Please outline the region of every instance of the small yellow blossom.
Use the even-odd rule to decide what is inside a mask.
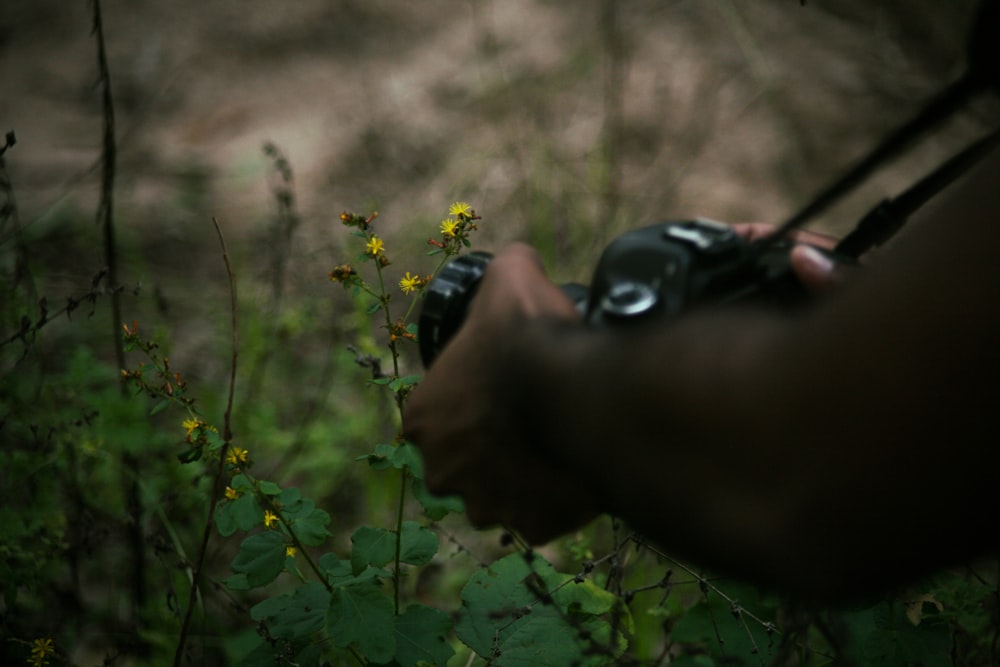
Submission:
[[[290,545],[289,544],[286,548],[285,553],[286,553],[286,557],[295,557],[297,551],[295,547]]]
[[[248,462],[248,450],[238,447],[231,447],[227,456],[227,462],[233,465],[238,465]]]
[[[373,235],[368,241],[366,245],[366,254],[373,257],[377,257],[383,253],[384,243],[382,239],[375,235]]]
[[[53,640],[48,638],[40,638],[34,640],[33,645],[28,663],[36,667],[49,664],[48,657],[55,654],[55,649]]]
[[[187,419],[182,422],[182,426],[185,428],[187,436],[190,436],[201,424],[200,420],[196,419]]]
[[[452,204],[449,209],[449,214],[461,218],[471,218],[473,214],[473,211],[471,207],[467,202],[460,201]]]
[[[225,498],[231,501],[238,499],[240,495],[240,493],[231,487],[227,486],[225,490]]]
[[[279,517],[269,510],[265,510],[264,515],[264,524],[266,528],[271,528],[278,523]]]
[[[419,276],[412,276],[410,272],[406,272],[403,278],[399,282],[399,286],[405,295],[415,291],[416,291],[422,287],[424,283],[423,279]]]
[[[459,222],[452,220],[443,220],[440,225],[440,231],[443,236],[454,238],[456,235]]]

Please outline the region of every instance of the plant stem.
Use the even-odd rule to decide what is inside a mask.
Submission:
[[[238,357],[237,332],[237,295],[235,278],[229,258],[224,238],[218,221],[213,217],[213,221],[221,246],[230,289],[231,303],[232,344],[231,368],[227,406],[224,417],[223,445],[219,452],[219,460],[210,494],[209,510],[202,536],[196,564],[192,576],[190,593],[174,657],[174,667],[180,667],[193,613],[194,605],[212,531],[214,513],[222,492],[222,481],[225,471],[225,459],[232,440],[231,417],[235,388],[236,373]]]
[[[396,536],[393,579],[394,589],[394,613],[398,616],[400,612],[401,560],[402,527],[405,504],[407,469],[405,465],[400,471],[400,489],[396,520]],[[375,261],[383,311],[385,316],[387,329],[391,333],[393,324],[388,306],[389,299],[387,294],[381,265],[376,256]],[[393,378],[397,380],[400,376],[399,369],[399,352],[395,341],[390,338],[388,345],[391,353],[393,368]],[[396,405],[401,417],[405,393],[398,389],[394,394]]]
[[[126,366],[124,348],[119,329],[122,323],[120,290],[118,290],[117,249],[113,214],[114,210],[113,201],[116,160],[115,117],[110,74],[107,57],[100,0],[92,0],[93,14],[93,31],[97,48],[97,62],[101,91],[103,124],[101,161],[102,165],[101,190],[96,220],[103,230],[104,252],[111,303],[112,337],[116,364],[119,370]],[[145,541],[143,533],[143,509],[139,483],[140,473],[138,457],[123,449],[121,456],[123,489],[129,518],[126,529],[132,564],[131,580],[133,621],[137,622],[146,597],[145,584]],[[122,385],[122,395],[126,395],[126,388]]]
[[[394,557],[395,565],[394,573],[393,577],[394,581],[394,612],[397,617],[400,613],[401,564],[401,553],[402,531],[407,475],[408,469],[404,466],[400,471],[400,485],[399,500],[397,512],[395,553]]]

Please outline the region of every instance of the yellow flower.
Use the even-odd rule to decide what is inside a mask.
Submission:
[[[240,495],[240,493],[231,487],[227,486],[225,490],[225,495],[226,499],[230,500],[230,501],[238,499]]]
[[[31,665],[38,667],[49,664],[48,657],[55,654],[54,640],[47,638],[34,639],[31,655],[28,661]]]
[[[264,511],[264,524],[266,528],[271,528],[278,523],[278,516],[269,510]]]
[[[473,214],[473,211],[471,207],[467,202],[460,201],[452,204],[449,209],[449,214],[455,216],[462,218],[471,218]]]
[[[403,278],[399,281],[399,286],[405,295],[417,290],[423,286],[423,279],[419,276],[412,276],[410,272],[406,272]]]
[[[248,462],[248,450],[238,447],[231,447],[227,456],[227,462],[233,465],[238,465]]]
[[[285,554],[286,552],[286,557],[294,557],[296,554],[296,549],[294,546],[288,545],[289,546],[286,546]]]
[[[186,435],[190,436],[194,430],[198,428],[201,424],[200,420],[196,419],[187,419],[182,422],[182,426],[186,429]]]
[[[456,235],[459,222],[452,220],[443,220],[440,225],[440,231],[443,236],[454,238]]]
[[[366,254],[367,254],[373,257],[377,257],[383,253],[384,243],[382,239],[375,235],[373,235],[367,243],[366,246]]]

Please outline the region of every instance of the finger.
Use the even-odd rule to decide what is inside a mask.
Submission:
[[[790,261],[792,270],[807,289],[814,292],[821,292],[829,289],[840,282],[840,278],[836,265],[832,259],[810,245],[798,245],[791,250]]]
[[[735,233],[742,237],[747,241],[753,242],[769,235],[776,229],[775,226],[767,223],[735,223],[730,226]]]
[[[730,226],[737,234],[749,242],[754,242],[768,237],[777,229],[775,225],[767,223],[735,223]],[[787,238],[798,243],[806,243],[819,247],[832,249],[838,243],[836,238],[823,233],[806,230],[798,230],[788,233]]]

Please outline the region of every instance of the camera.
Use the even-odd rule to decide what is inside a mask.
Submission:
[[[623,326],[656,318],[670,318],[698,306],[741,301],[790,308],[807,301],[806,291],[791,272],[789,264],[790,242],[781,240],[763,245],[749,242],[725,225],[706,219],[661,222],[628,232],[613,240],[604,250],[594,271],[589,287],[575,283],[560,286],[576,306],[586,324],[593,327]],[[478,251],[456,257],[427,286],[418,325],[418,338],[423,364],[428,367],[460,327],[491,258],[489,253]]]

